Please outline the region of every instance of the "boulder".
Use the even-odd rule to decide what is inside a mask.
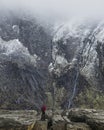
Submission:
[[[85,109],[71,109],[69,112],[68,118],[72,121],[75,122],[86,122],[87,115],[91,113],[92,111],[93,110]]]
[[[33,110],[28,110],[22,111],[24,110],[14,111],[4,110],[0,110],[0,130],[33,130],[33,129],[35,125],[36,119],[40,118],[38,117],[36,117],[37,112]]]
[[[93,130],[104,130],[104,111],[102,110],[87,109],[71,109],[68,116],[69,119],[74,122],[83,122],[88,124],[92,129]]]
[[[33,130],[34,126],[34,123],[28,124],[29,123],[25,124],[19,123],[20,122],[13,120],[15,119],[5,118],[0,118],[0,130]]]
[[[92,126],[90,127],[94,130],[104,130],[104,111],[96,111],[96,112],[91,114],[87,116],[87,120],[86,121],[89,126]]]

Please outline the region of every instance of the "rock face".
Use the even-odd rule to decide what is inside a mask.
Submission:
[[[53,76],[56,83],[57,89],[64,88],[61,105],[64,107],[68,108],[76,106],[79,107],[96,108],[100,108],[104,109],[103,94],[104,93],[103,86],[104,73],[103,70],[104,53],[103,48],[104,44],[103,43],[104,38],[102,34],[103,34],[104,22],[99,21],[95,22],[96,21],[92,22],[81,19],[73,19],[66,23],[62,24],[55,27],[55,32],[56,32],[53,39],[53,50],[52,52],[53,62],[50,66],[50,71],[56,76]]]
[[[31,16],[23,15],[25,16],[19,16],[15,14],[7,13],[9,14],[4,14],[0,14],[0,108],[5,109],[35,109],[39,110],[41,105],[44,103],[46,103],[48,107],[52,108],[53,106],[56,107],[68,108],[75,107],[100,108],[104,109],[104,60],[104,24],[103,20],[91,22],[84,20],[73,19],[66,23],[56,26],[52,26],[52,34],[45,25],[40,23],[37,19]]]
[[[21,17],[17,16],[16,17],[12,15],[6,15],[2,14],[4,15],[0,15],[0,65],[0,108],[7,109],[39,109],[42,104],[45,100],[45,91],[46,85],[48,78],[48,71],[47,67],[50,62],[51,58],[50,52],[51,46],[51,40],[49,35],[45,31],[42,26],[37,23],[35,19],[31,19],[30,17],[24,16]]]

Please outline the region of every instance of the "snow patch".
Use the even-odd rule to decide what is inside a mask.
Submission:
[[[57,23],[54,27],[54,33],[55,31],[53,41],[56,42],[63,38],[64,39],[68,39],[70,37],[80,38],[85,36],[89,34],[91,29],[91,26],[86,25],[86,23],[84,19],[76,19],[74,18],[69,21],[63,24],[58,25]]]
[[[0,57],[4,57],[4,61],[5,59],[9,61],[9,60],[14,63],[17,63],[19,67],[20,66],[23,66],[27,64],[27,65],[31,65],[35,67],[36,67],[37,61],[38,57],[37,59],[36,53],[35,55],[31,55],[26,47],[24,46],[23,45],[18,39],[11,40],[7,42],[2,40],[0,37],[0,55],[3,55]]]

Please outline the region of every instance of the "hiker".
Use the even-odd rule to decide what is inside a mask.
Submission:
[[[41,108],[42,113],[41,118],[42,121],[45,121],[46,117],[45,113],[46,109],[46,106],[44,104]]]

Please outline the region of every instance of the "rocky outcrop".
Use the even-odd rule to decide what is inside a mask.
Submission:
[[[24,130],[22,129],[27,130],[32,130],[35,124],[36,120],[38,120],[39,117],[36,118],[38,119],[35,118],[37,113],[36,111],[21,111],[23,110],[17,111],[12,111],[0,110],[0,130],[17,130],[15,129],[20,130]]]
[[[69,117],[71,121],[76,122],[83,122],[88,124],[92,129],[93,130],[103,130],[104,128],[104,111],[103,110],[99,110],[89,109],[91,110],[87,109],[73,109],[69,112],[69,116],[67,117]]]
[[[46,117],[48,117],[45,121],[41,121],[40,118],[40,114],[37,114],[37,112],[32,110],[30,111],[31,110],[23,111],[25,110],[15,111],[10,111],[0,110],[0,130],[52,130],[50,129],[55,130],[104,130],[104,111],[102,110],[86,109],[72,109],[62,114],[63,112],[59,110],[58,110],[54,112],[54,116],[51,115],[51,119],[49,115]],[[51,112],[51,110],[49,110],[48,109],[47,114]],[[66,113],[70,113],[68,115],[68,117]]]

